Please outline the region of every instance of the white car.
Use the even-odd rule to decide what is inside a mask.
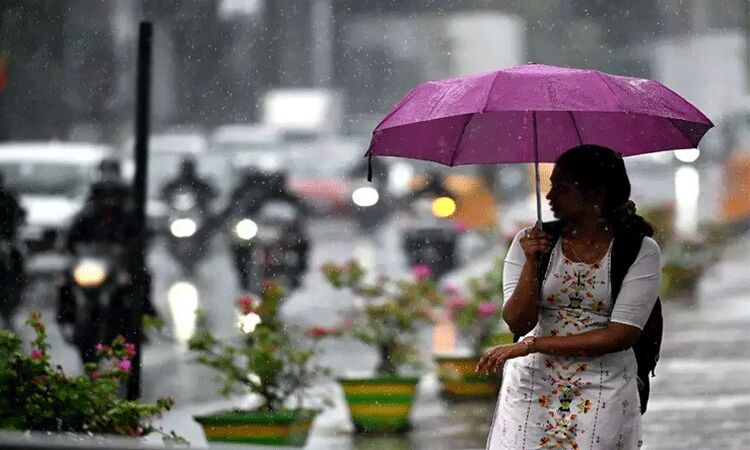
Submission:
[[[67,230],[74,216],[82,209],[88,190],[98,171],[98,166],[102,160],[112,156],[112,148],[101,144],[49,141],[51,142],[8,142],[0,144],[0,170],[4,177],[7,188],[18,195],[20,203],[26,211],[26,220],[20,231],[20,235],[31,253],[53,250],[58,240]]]

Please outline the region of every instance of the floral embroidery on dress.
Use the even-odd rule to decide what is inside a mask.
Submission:
[[[543,360],[549,376],[543,378],[548,384],[541,395],[537,397],[537,406],[547,411],[546,423],[542,424],[545,431],[539,442],[540,447],[547,449],[579,449],[577,439],[581,433],[578,422],[579,416],[591,413],[595,399],[583,398],[584,389],[593,383],[584,380],[582,374],[588,370],[588,364],[584,363],[571,364],[566,358],[548,357]],[[550,330],[550,335],[570,334],[580,332],[591,327],[593,319],[589,312],[600,313],[607,307],[604,302],[595,298],[593,292],[597,286],[606,285],[606,281],[600,279],[600,263],[591,265],[576,263],[564,258],[563,273],[552,275],[563,284],[559,291],[546,297],[547,306],[554,309],[555,326]]]
[[[487,449],[524,448],[595,450],[609,450],[618,447],[630,450],[640,447],[640,414],[636,390],[630,388],[635,382],[635,359],[623,353],[598,357],[564,357],[542,354],[519,358],[506,367],[508,378],[516,380],[521,389],[503,389],[498,405],[509,425],[503,423],[493,428],[494,438],[488,441]],[[609,290],[611,251],[597,264],[587,264],[570,261],[564,256],[559,241],[553,251],[543,289],[544,295],[539,303],[539,320],[533,333],[538,336],[565,336],[603,328],[608,325],[613,305]]]

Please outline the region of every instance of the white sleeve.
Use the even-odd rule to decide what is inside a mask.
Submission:
[[[633,326],[643,329],[655,304],[661,284],[661,255],[659,246],[652,238],[644,237],[638,255],[625,276],[611,315],[611,321]]]
[[[531,228],[524,228],[515,235],[504,261],[503,276],[503,293],[506,300],[512,295],[517,285],[524,265],[526,261],[526,257],[520,244],[520,240]]]

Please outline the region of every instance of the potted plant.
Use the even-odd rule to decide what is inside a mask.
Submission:
[[[349,289],[357,298],[342,324],[336,327],[316,327],[309,330],[311,336],[319,338],[335,336],[350,336],[375,349],[378,353],[379,359],[372,377],[339,377],[349,408],[356,431],[365,432],[398,432],[410,428],[409,415],[419,379],[418,372],[422,367],[417,345],[417,334],[421,326],[432,324],[432,310],[442,303],[442,295],[431,275],[429,268],[421,265],[413,268],[413,279],[394,280],[385,276],[380,276],[372,283],[366,282],[366,272],[358,262],[350,261],[344,264],[326,263],[322,269],[325,278],[335,289]]]
[[[97,352],[101,359],[98,363],[86,363],[82,375],[72,376],[65,374],[60,366],[52,366],[48,353],[47,330],[41,319],[41,313],[33,312],[26,323],[34,330],[35,338],[31,343],[31,353],[23,352],[21,339],[11,331],[0,331],[0,429],[22,431],[40,431],[62,433],[77,433],[92,437],[102,435],[116,435],[140,438],[152,433],[160,433],[165,438],[185,442],[173,432],[168,434],[153,425],[150,419],[170,409],[174,401],[168,397],[160,399],[154,404],[125,400],[117,395],[118,387],[130,375],[131,359],[135,354],[135,346],[119,336],[109,345],[97,344]]]
[[[435,359],[438,369],[438,375],[442,385],[442,394],[447,397],[459,399],[495,396],[499,387],[499,375],[478,374],[475,369],[483,352],[488,348],[499,344],[512,342],[513,334],[501,327],[502,321],[501,307],[503,298],[502,277],[502,260],[498,260],[484,276],[468,279],[468,295],[464,295],[456,288],[446,288],[445,314],[456,326],[461,335],[466,341],[468,352],[452,354],[436,354]]]
[[[713,261],[712,249],[703,238],[692,239],[688,238],[674,239],[664,250],[664,258],[665,262],[662,268],[662,290],[661,295],[666,298],[691,298],[695,295],[701,276]]]
[[[292,342],[292,328],[281,324],[278,317],[278,310],[286,294],[276,281],[263,281],[259,300],[247,295],[236,302],[240,314],[238,324],[241,334],[235,342],[220,342],[208,329],[205,315],[198,314],[196,335],[189,341],[189,348],[199,354],[197,362],[216,370],[222,383],[221,394],[227,396],[236,391],[255,394],[260,401],[256,408],[249,410],[235,409],[202,416],[195,416],[195,420],[201,424],[209,441],[234,442],[268,445],[303,446],[307,439],[312,423],[319,411],[303,404],[302,395],[325,370],[314,362],[316,351],[312,346],[303,348]]]

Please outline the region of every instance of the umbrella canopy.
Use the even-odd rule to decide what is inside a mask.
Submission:
[[[398,156],[433,161],[450,166],[468,164],[536,162],[554,162],[565,150],[581,144],[595,144],[610,147],[626,156],[658,151],[696,147],[703,135],[714,125],[704,114],[680,96],[656,81],[612,75],[597,71],[530,64],[507,69],[444,80],[426,82],[413,89],[390,111],[375,129],[367,156]]]

